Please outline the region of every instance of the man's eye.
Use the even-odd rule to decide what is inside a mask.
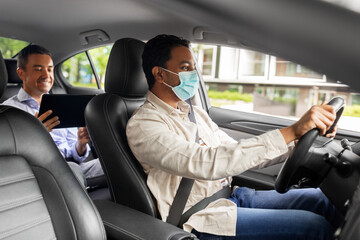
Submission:
[[[36,68],[33,70],[38,71],[42,71],[42,69],[40,68]]]
[[[188,71],[189,69],[189,67],[188,66],[184,66],[183,65],[182,70]]]

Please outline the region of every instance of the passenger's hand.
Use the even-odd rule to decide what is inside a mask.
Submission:
[[[280,130],[286,142],[289,143],[294,140],[299,138],[310,130],[317,128],[320,130],[320,135],[324,135],[331,126],[336,118],[336,114],[334,109],[332,106],[323,104],[324,105],[318,105],[314,106],[303,115],[296,123],[289,127]]]
[[[59,117],[57,116],[54,117],[45,121],[46,118],[52,114],[52,110],[49,110],[42,114],[43,115],[38,116],[38,112],[35,113],[35,117],[37,117],[44,125],[48,131],[49,132],[51,132],[54,127],[60,124]]]
[[[86,144],[90,142],[90,138],[86,127],[82,127],[78,129],[78,140],[76,144],[76,149],[79,155],[84,155],[84,154],[86,150]]]

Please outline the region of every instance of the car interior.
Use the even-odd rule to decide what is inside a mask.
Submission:
[[[352,92],[360,92],[359,76],[360,48],[359,42],[360,8],[350,1],[324,0],[297,1],[293,0],[228,1],[204,0],[195,1],[118,0],[91,1],[71,0],[58,1],[38,0],[19,1],[4,0],[0,8],[0,37],[24,41],[44,46],[51,51],[55,67],[55,80],[50,94],[97,94],[87,105],[84,113],[87,127],[91,138],[92,158],[99,158],[105,174],[104,178],[89,180],[87,190],[79,184],[63,159],[45,128],[32,116],[17,109],[0,104],[0,239],[197,239],[195,235],[160,220],[157,204],[146,184],[146,175],[128,146],[125,130],[127,122],[133,113],[144,101],[148,86],[141,65],[141,55],[145,42],[158,34],[166,33],[181,36],[196,44],[211,44],[257,51],[290,60],[326,75],[326,84],[346,84]],[[322,137],[315,131],[298,145],[295,152],[286,164],[278,164],[259,169],[252,169],[233,177],[232,185],[245,186],[262,190],[274,189],[281,191],[301,187],[320,187],[330,200],[345,216],[344,224],[336,233],[336,239],[349,240],[360,238],[360,132],[339,128],[336,137],[331,140]],[[206,84],[208,80],[199,72],[201,80],[199,92],[191,99],[192,103],[202,107],[220,128],[236,140],[253,137],[274,129],[289,126],[296,121],[292,118],[283,118],[273,115],[239,111],[213,106],[207,92],[210,87]],[[72,85],[67,79],[62,69],[66,61],[84,52],[88,56],[91,49],[110,45],[111,52],[105,66],[106,70],[103,81],[94,62],[90,61],[97,87],[93,88]],[[0,53],[0,103],[17,93],[22,86],[22,81],[16,73],[16,53],[3,58]],[[345,106],[343,100],[338,100],[339,112],[343,112]],[[43,15],[39,14],[38,5],[46,6]]]
[[[132,153],[127,143],[126,134],[126,125],[133,112],[144,102],[146,93],[148,89],[147,82],[141,66],[141,54],[145,43],[136,39],[126,38],[115,41],[108,62],[105,89],[105,93],[95,96],[89,103],[86,108],[85,115],[87,126],[97,153],[102,161],[103,167],[107,177],[112,198],[115,202],[135,209],[155,217],[159,216],[157,210],[157,206],[152,195],[146,185],[146,176],[141,166]],[[97,127],[99,122],[105,123],[101,129]]]
[[[9,239],[52,239],[56,238],[67,239],[106,239],[106,235],[98,212],[93,203],[75,178],[64,161],[59,161],[62,157],[50,136],[41,123],[29,114],[14,108],[6,106],[1,106],[0,128],[2,137],[0,146],[1,178],[1,228],[2,238]],[[1,87],[4,88],[7,77],[5,69],[1,67]],[[0,66],[5,66],[1,55]],[[30,141],[34,138],[38,141]]]
[[[2,196],[1,201],[2,214],[0,214],[2,236],[7,239],[106,239],[107,234],[109,239],[197,239],[194,235],[146,214],[104,199],[92,201],[86,191],[77,180],[65,161],[58,159],[63,159],[52,139],[42,124],[37,119],[21,110],[3,104],[0,108],[0,127],[2,135],[1,141],[0,160],[2,166],[0,171]],[[1,84],[1,93],[5,87],[8,78],[4,61],[0,54]],[[33,144],[35,138],[36,145]]]

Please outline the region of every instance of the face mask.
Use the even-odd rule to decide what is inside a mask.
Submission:
[[[163,83],[167,86],[171,88],[178,98],[184,101],[194,96],[198,89],[199,85],[199,78],[197,72],[195,71],[197,70],[180,72],[177,74],[171,71],[164,68],[162,68],[162,69],[171,73],[179,76],[180,82],[181,83],[177,86],[173,87],[164,82]]]

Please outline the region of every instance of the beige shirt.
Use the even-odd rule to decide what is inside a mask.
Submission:
[[[269,164],[269,160],[287,152],[288,148],[279,130],[274,130],[259,136],[237,142],[222,131],[218,127],[209,117],[207,113],[194,105],[194,111],[197,124],[190,122],[188,115],[190,107],[185,101],[178,104],[179,109],[175,109],[161,100],[149,91],[146,98],[146,102],[137,110],[128,122],[126,133],[131,150],[139,161],[148,177],[146,183],[157,201],[159,211],[163,221],[166,221],[170,208],[182,177],[196,179],[185,207],[184,212],[204,198],[210,196],[221,189],[227,183],[231,181],[231,176],[237,175],[251,168]],[[184,229],[189,232],[194,228],[200,232],[205,232],[217,235],[236,235],[237,206],[228,199],[220,199],[211,203],[204,209],[191,216],[184,225]],[[199,133],[200,143],[195,142],[197,128]]]

